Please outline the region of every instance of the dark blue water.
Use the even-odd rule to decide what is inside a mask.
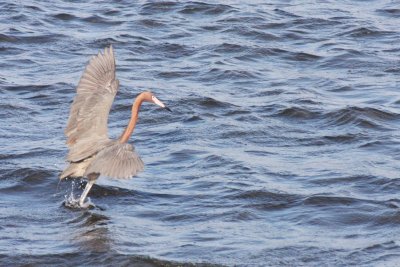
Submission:
[[[185,266],[198,265],[258,266],[400,266],[400,90],[400,7],[397,1],[227,1],[216,2],[114,1],[5,1],[0,2],[0,266],[29,264],[40,266]],[[70,197],[78,197],[84,184],[78,180],[59,182],[58,177],[65,166],[66,147],[63,132],[79,78],[89,57],[110,44],[114,46],[117,59],[117,75],[121,85],[110,115],[109,130],[112,137],[118,137],[129,120],[131,104],[138,93],[150,89],[174,110],[172,114],[145,104],[131,141],[146,164],[146,170],[130,181],[114,181],[103,178],[93,187],[89,197],[97,207],[85,210],[68,208],[63,203]]]

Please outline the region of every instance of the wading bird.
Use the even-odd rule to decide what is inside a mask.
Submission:
[[[71,107],[68,121],[65,133],[69,150],[67,157],[69,164],[60,176],[60,180],[67,177],[86,177],[88,181],[79,201],[80,207],[87,207],[89,203],[84,203],[86,197],[97,178],[101,175],[116,178],[130,178],[144,169],[144,164],[132,145],[127,143],[137,123],[140,106],[144,102],[150,102],[170,111],[172,111],[167,107],[150,92],[143,92],[137,96],[132,106],[131,118],[126,128],[117,140],[113,140],[109,139],[107,131],[108,116],[115,96],[118,90],[119,82],[116,78],[115,71],[115,59],[112,45],[108,48],[105,48],[104,54],[100,52],[89,61],[82,75],[76,90],[77,93]]]

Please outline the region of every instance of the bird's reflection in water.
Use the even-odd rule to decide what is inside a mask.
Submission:
[[[102,214],[91,211],[86,211],[81,215],[69,223],[75,224],[77,230],[76,233],[72,238],[74,243],[75,243],[82,247],[83,251],[90,252],[103,252],[110,251],[112,243],[112,241],[110,238],[108,226],[109,217]]]

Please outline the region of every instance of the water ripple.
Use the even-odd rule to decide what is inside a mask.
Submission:
[[[0,3],[0,50],[2,71],[0,75],[0,230],[0,265],[52,265],[229,266],[264,266],[267,260],[270,266],[398,266],[399,246],[394,237],[399,236],[399,152],[400,98],[398,90],[399,26],[400,10],[393,1],[376,2],[305,2],[300,4],[289,1],[252,2],[156,1],[133,2],[124,0],[102,3],[92,0],[84,2],[46,1],[21,2],[7,0]],[[66,146],[63,132],[81,73],[91,56],[110,44],[114,46],[120,87],[110,114],[109,137],[118,137],[128,122],[134,97],[141,91],[150,90],[171,107],[172,113],[144,103],[131,141],[146,164],[146,170],[133,179],[121,181],[101,177],[90,192],[91,208],[83,210],[67,203],[75,203],[87,182],[79,180],[58,181],[58,177],[65,165]]]

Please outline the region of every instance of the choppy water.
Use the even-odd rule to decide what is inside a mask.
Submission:
[[[170,266],[186,264],[257,266],[399,266],[400,258],[400,110],[399,80],[400,76],[400,7],[398,1],[266,1],[177,2],[151,1],[72,1],[4,1],[0,4],[0,266],[29,264],[44,265]],[[58,182],[67,150],[63,133],[76,84],[89,57],[110,44],[115,48],[121,86],[110,116],[110,135],[117,138],[129,119],[131,103],[138,92],[150,89],[174,110],[170,113],[145,105],[132,140],[147,166],[145,172],[127,182],[101,180],[91,191],[91,201],[98,206],[89,210],[69,209],[62,204],[70,194],[80,195],[82,183]]]

